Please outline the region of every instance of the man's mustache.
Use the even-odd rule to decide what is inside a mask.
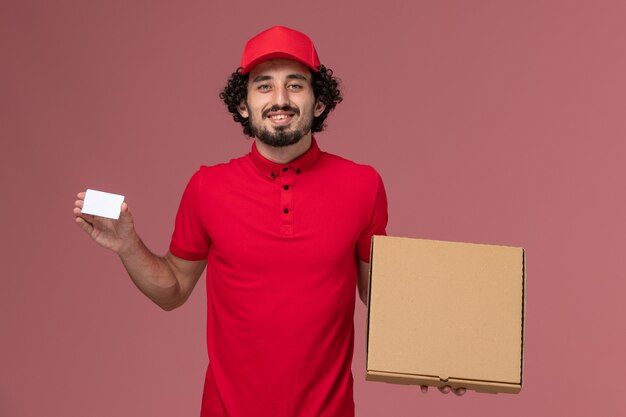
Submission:
[[[298,108],[292,107],[288,105],[281,106],[275,105],[270,108],[265,110],[262,114],[263,118],[266,118],[268,113],[272,112],[283,111],[294,113],[295,115],[299,115],[300,113]]]

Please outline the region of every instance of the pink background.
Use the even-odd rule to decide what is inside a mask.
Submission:
[[[200,164],[215,164],[246,153],[250,147],[216,95],[237,65],[245,39],[274,24],[290,25],[309,34],[316,43],[322,60],[344,80],[345,100],[330,118],[328,131],[317,136],[322,149],[377,167],[385,181],[389,199],[391,235],[522,246],[527,249],[527,326],[523,391],[518,395],[468,394],[461,398],[433,392],[423,396],[417,387],[364,382],[364,306],[356,310],[355,397],[358,416],[464,415],[469,416],[568,416],[626,415],[626,403],[621,380],[626,373],[626,320],[624,296],[626,105],[626,2],[616,1],[318,1],[309,3],[276,1],[3,1],[0,13],[0,180],[2,184],[0,322],[0,416],[198,416],[206,360],[204,284],[200,283],[185,307],[170,313],[161,311],[136,290],[115,255],[96,246],[74,224],[72,210],[75,193],[88,187],[126,194],[145,242],[158,254],[167,250],[177,204],[187,180]]]

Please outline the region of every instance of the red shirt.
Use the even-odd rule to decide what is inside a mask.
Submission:
[[[384,234],[387,221],[387,201],[381,178],[374,169],[321,151],[314,138],[308,151],[292,162],[283,165],[266,160],[253,145],[251,153],[227,163],[201,168],[193,175],[182,198],[170,247],[172,255],[189,260],[207,260],[207,347],[210,361],[206,375],[201,417],[321,417],[349,417],[354,415],[351,367],[353,348],[353,320],[358,259],[369,262],[371,235]]]

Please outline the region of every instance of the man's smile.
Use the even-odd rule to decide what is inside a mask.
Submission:
[[[292,120],[294,116],[299,113],[297,111],[293,111],[291,110],[278,110],[270,111],[265,113],[264,117],[270,120],[273,125],[283,126],[289,124]]]
[[[285,125],[290,123],[294,115],[293,113],[277,112],[279,113],[271,113],[267,116],[272,123],[278,125]]]

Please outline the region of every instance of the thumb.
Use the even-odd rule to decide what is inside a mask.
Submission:
[[[123,202],[120,209],[120,215],[119,220],[121,220],[123,225],[124,224],[132,224],[133,222],[133,217],[129,207],[127,203]]]
[[[120,217],[122,217],[122,216],[126,218],[132,217],[132,215],[129,207],[127,203],[125,202],[123,202],[120,209]]]

